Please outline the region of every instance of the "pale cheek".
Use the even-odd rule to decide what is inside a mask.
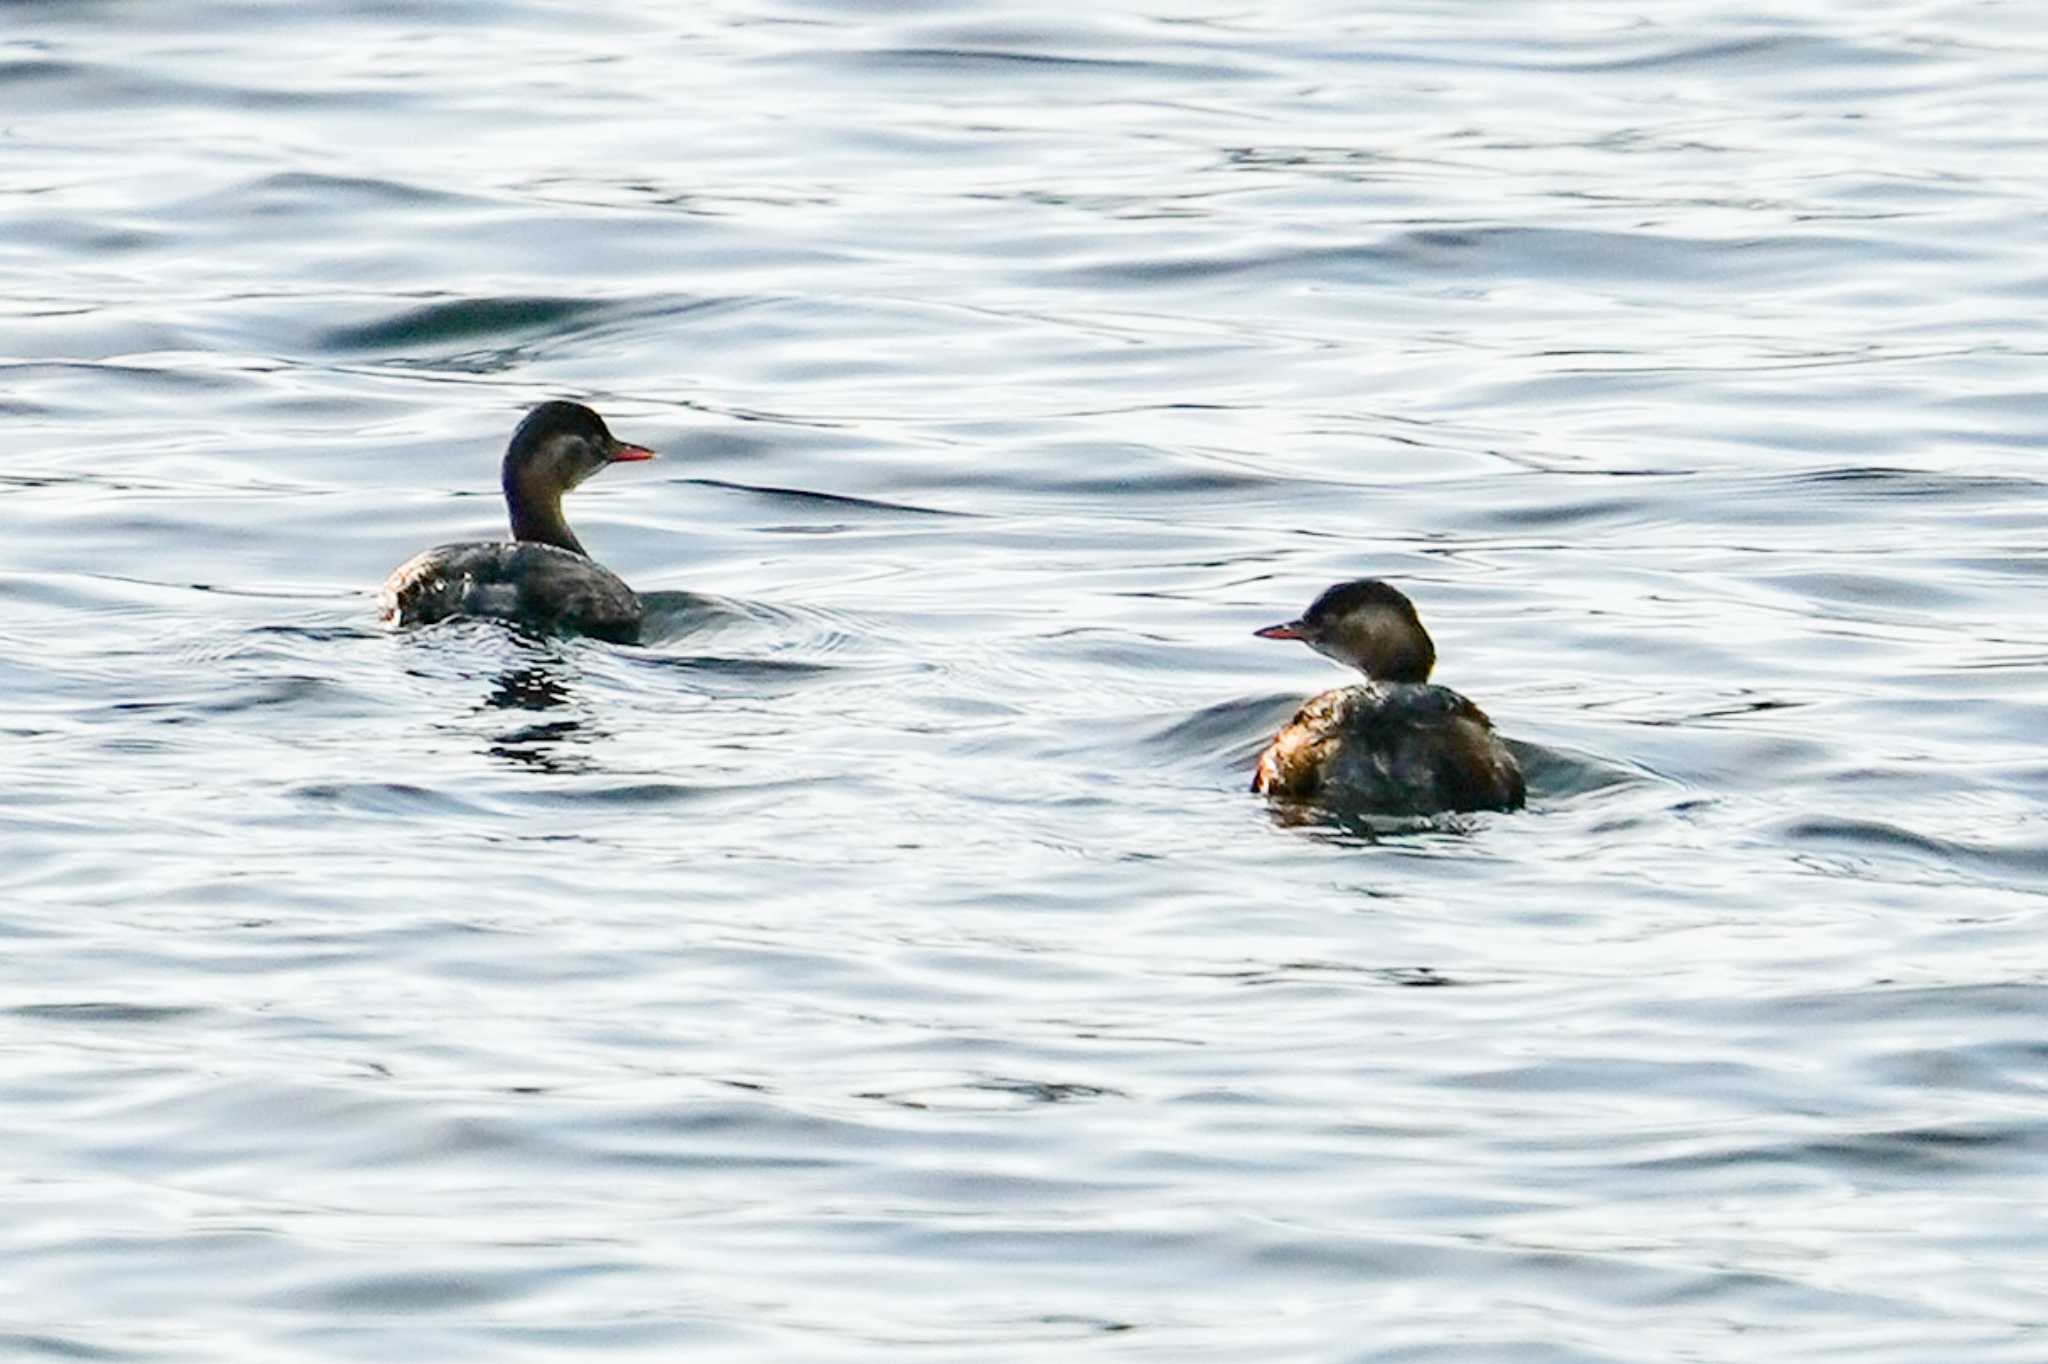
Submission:
[[[1349,667],[1351,662],[1341,647],[1332,641],[1324,640],[1310,641],[1310,646],[1314,651],[1331,660]]]

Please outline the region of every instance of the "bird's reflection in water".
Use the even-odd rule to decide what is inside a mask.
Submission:
[[[492,756],[550,773],[582,773],[595,767],[590,754],[581,750],[603,735],[582,717],[571,714],[535,721],[495,734],[485,750]],[[484,701],[485,709],[541,713],[559,711],[577,704],[574,694],[552,666],[527,666],[501,673]]]

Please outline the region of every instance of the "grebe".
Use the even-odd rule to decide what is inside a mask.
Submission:
[[[379,593],[381,619],[401,627],[461,616],[498,618],[549,632],[582,633],[629,643],[639,635],[642,602],[620,578],[593,562],[563,517],[561,496],[612,463],[652,459],[653,451],[615,439],[597,413],[578,403],[550,400],[531,411],[514,431],[502,465],[502,485],[510,515],[511,541],[454,543],[424,551],[393,571]]]
[[[1270,796],[1335,805],[1367,812],[1408,814],[1521,808],[1525,801],[1525,782],[1515,759],[1480,709],[1456,691],[1426,682],[1435,662],[1435,648],[1408,597],[1383,581],[1364,579],[1338,584],[1323,592],[1298,620],[1257,630],[1260,638],[1300,640],[1331,659],[1364,672],[1368,682],[1326,692],[1309,700],[1263,751],[1251,787]]]

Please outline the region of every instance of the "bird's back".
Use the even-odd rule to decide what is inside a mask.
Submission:
[[[1481,709],[1454,690],[1425,683],[1370,683],[1328,691],[1308,701],[1267,747],[1259,761],[1252,789],[1274,796],[1323,803],[1369,812],[1407,814],[1521,808],[1526,796],[1520,767]]]
[[[548,544],[510,541],[451,544],[424,551],[392,572],[379,595],[380,614],[386,622],[402,626],[424,624],[459,616],[500,618],[548,633],[579,633],[628,642],[637,637],[643,613],[639,598],[621,579],[584,556]]]

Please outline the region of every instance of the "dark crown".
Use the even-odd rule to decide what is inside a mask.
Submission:
[[[1360,579],[1334,585],[1319,595],[1303,615],[1304,621],[1313,624],[1327,624],[1368,606],[1389,608],[1419,625],[1419,618],[1411,601],[1406,595],[1382,580]]]
[[[609,430],[602,418],[589,407],[571,401],[551,400],[536,407],[522,420],[512,436],[512,447],[535,445],[561,435],[580,435],[600,445],[610,440]]]

